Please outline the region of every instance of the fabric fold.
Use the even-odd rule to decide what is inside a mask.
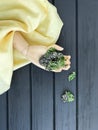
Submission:
[[[13,37],[14,33],[13,32],[9,32],[1,41],[0,39],[0,94],[1,94],[8,90],[10,87],[11,80],[13,71],[13,43],[12,45],[13,41]]]
[[[22,54],[15,49],[13,47],[13,39],[15,31],[19,31],[24,38],[25,38],[28,43],[28,44],[35,45],[35,44],[39,45],[43,45],[48,46],[56,43],[57,40],[60,34],[61,29],[63,25],[63,24],[57,12],[57,11],[56,7],[55,7],[46,0],[16,0],[11,0],[7,1],[5,0],[1,0],[0,3],[0,94],[4,93],[6,91],[10,88],[11,80],[14,69],[15,70],[30,63]]]

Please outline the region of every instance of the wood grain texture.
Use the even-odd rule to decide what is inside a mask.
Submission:
[[[78,32],[79,36],[78,41],[78,65],[79,63],[78,69],[79,73],[78,77],[79,81],[78,80],[79,98],[79,116],[78,114],[79,120],[79,130],[97,130],[98,128],[98,88],[98,13],[97,15],[98,9],[98,1],[94,0],[78,0]]]
[[[76,130],[76,100],[75,98],[75,102],[69,103],[70,104],[66,103],[64,104],[60,97],[63,92],[67,89],[70,90],[76,95],[76,82],[75,80],[70,83],[69,83],[67,78],[69,73],[73,71],[76,71],[76,19],[75,15],[76,11],[75,6],[75,0],[65,0],[61,1],[59,0],[55,0],[55,4],[58,10],[58,12],[64,23],[64,24],[61,35],[59,39],[58,44],[64,47],[65,48],[64,52],[66,55],[70,55],[72,56],[71,63],[72,61],[71,69],[69,71],[65,71],[61,73],[57,74],[55,74],[55,126],[56,124],[55,129],[58,130]]]
[[[0,129],[3,130],[7,130],[7,103],[6,99],[7,95],[5,94],[4,94],[0,96]]]
[[[29,80],[30,82],[29,71],[29,66],[25,66],[27,67],[24,67],[20,69],[15,72],[14,72],[11,88],[8,95],[8,107],[9,115],[8,120],[9,126],[8,130],[30,130],[30,84]]]
[[[32,74],[32,130],[53,130],[53,77],[51,71],[50,73],[40,69],[41,68],[38,68],[34,66],[32,66],[32,72],[31,70]]]

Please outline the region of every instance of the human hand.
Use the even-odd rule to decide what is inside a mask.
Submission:
[[[44,66],[42,66],[39,62],[40,57],[46,53],[51,47],[57,49],[55,50],[62,51],[63,49],[63,48],[55,44],[51,46],[36,45],[29,45],[27,42],[22,36],[19,32],[16,32],[14,36],[13,43],[14,44],[14,48],[15,48],[20,52],[29,60],[34,64],[42,69],[46,70]],[[68,70],[70,67],[71,62],[70,61],[71,56],[64,55],[66,56],[64,56],[66,63],[65,61],[65,66],[55,70],[51,70],[54,72],[61,72],[63,70]]]
[[[34,45],[32,46],[28,46],[28,47],[26,55],[27,59],[29,59],[32,63],[41,68],[45,70],[46,70],[46,68],[40,64],[39,60],[41,56],[43,56],[50,48],[54,48],[59,51],[62,51],[63,49],[63,48],[57,45],[47,46],[49,47],[46,46],[38,45]],[[52,70],[50,71],[57,72],[61,72],[63,70],[68,70],[70,67],[70,63],[71,65],[70,58],[72,57],[68,56],[65,55],[64,57],[65,59],[65,66],[64,67],[60,67],[59,69]]]

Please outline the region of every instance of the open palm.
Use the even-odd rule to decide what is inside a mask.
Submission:
[[[13,40],[14,45],[14,49],[15,48],[19,51],[29,60],[34,64],[39,67],[45,70],[45,67],[41,65],[40,65],[39,61],[40,57],[46,53],[48,49],[52,47],[59,51],[62,51],[63,49],[63,48],[55,44],[51,46],[36,45],[29,45],[26,41],[21,35],[21,34],[17,32],[16,34],[15,32],[14,38],[14,42]],[[72,57],[68,56],[64,56],[66,61],[65,63],[65,67],[61,67],[60,69],[52,70],[54,72],[61,72],[63,70],[68,70],[70,67],[71,62],[70,64],[70,58]]]

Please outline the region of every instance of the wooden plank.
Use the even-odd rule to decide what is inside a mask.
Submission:
[[[30,130],[30,84],[29,80],[30,82],[29,71],[29,66],[25,66],[27,67],[24,67],[20,69],[15,71],[13,77],[11,88],[8,95],[8,104],[9,116],[8,121],[9,119],[9,130]]]
[[[78,27],[79,36],[78,41],[79,42],[78,49],[78,60],[79,64],[78,69],[79,73],[78,77],[79,81],[78,89],[79,87],[79,116],[78,114],[79,120],[79,130],[97,130],[98,128],[98,88],[98,48],[98,14],[97,16],[98,8],[98,1],[93,0],[79,0],[78,3],[79,7],[78,8],[78,22],[79,20]]]
[[[76,98],[74,102],[67,104],[69,103],[66,103],[64,104],[61,99],[61,95],[66,89],[71,90],[76,96],[76,82],[75,80],[70,83],[68,81],[67,77],[70,72],[75,71],[76,71],[76,28],[75,11],[75,0],[65,0],[61,1],[59,0],[55,0],[55,4],[62,19],[64,23],[64,24],[63,28],[62,33],[58,42],[58,44],[64,47],[65,48],[64,53],[67,55],[71,55],[72,57],[71,63],[72,61],[71,69],[68,71],[57,74],[55,74],[55,125],[56,123],[55,129],[58,130],[76,130]]]
[[[38,68],[37,67],[32,65],[31,69],[31,73],[32,95],[32,130],[53,130],[54,126],[53,121],[54,116],[53,111],[53,73],[51,72],[47,72]],[[52,0],[48,0],[51,2],[52,4]]]
[[[32,130],[53,130],[53,77],[52,72],[47,72],[43,70],[41,70],[41,69],[34,66],[32,66],[32,72],[31,70],[32,76]]]
[[[6,98],[6,94],[4,94],[0,96],[0,129],[3,130],[7,130],[7,105]]]

